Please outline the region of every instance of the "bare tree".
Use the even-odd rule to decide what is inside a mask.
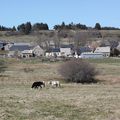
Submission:
[[[56,32],[53,37],[54,46],[56,47],[60,47],[61,41],[61,39],[58,32]]]
[[[74,40],[75,32],[71,30],[70,32],[69,30],[68,39],[68,43],[70,44],[74,44]]]
[[[85,31],[81,32],[82,31],[79,32],[78,30],[74,36],[74,43],[76,48],[82,45],[85,45],[87,42],[89,35],[88,37],[88,32],[83,32]]]
[[[47,38],[47,36],[43,34],[39,34],[38,36],[37,34],[38,41],[37,39],[37,44],[41,46],[45,49],[49,49],[50,45],[50,41],[48,36]]]

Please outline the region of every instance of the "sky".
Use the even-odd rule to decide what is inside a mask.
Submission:
[[[10,27],[17,26],[23,23],[30,22],[33,24],[39,22],[39,23],[44,22],[42,23],[47,23],[50,29],[53,29],[53,26],[59,24],[60,24],[64,21],[66,25],[72,22],[75,23],[79,23],[84,24],[88,26],[94,27],[96,23],[101,23],[99,24],[103,27],[108,26],[120,28],[120,13],[119,15],[120,9],[120,0],[0,0],[0,25],[7,26],[5,27]]]

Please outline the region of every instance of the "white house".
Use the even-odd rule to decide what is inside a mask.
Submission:
[[[93,52],[96,53],[104,53],[102,54],[106,57],[109,57],[110,55],[110,46],[106,46],[108,47],[97,47],[95,51]]]
[[[73,46],[71,45],[64,45],[60,47],[61,56],[63,56],[68,57],[72,55],[74,51],[73,50]]]
[[[21,52],[21,57],[26,58],[33,57],[33,51],[31,50],[25,50]]]
[[[46,52],[45,56],[48,57],[60,57],[61,55],[60,48],[52,48],[47,51]]]

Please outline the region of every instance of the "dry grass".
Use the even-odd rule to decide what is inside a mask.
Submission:
[[[51,63],[51,65],[48,61],[48,63],[43,63],[39,61],[29,60],[22,60],[8,59],[8,67],[3,75],[5,75],[5,78],[4,76],[0,78],[0,82],[3,83],[10,83],[12,82],[21,84],[22,83],[26,84],[29,83],[33,83],[31,82],[40,80],[43,81],[43,80],[46,81],[54,79],[61,79],[60,75],[58,73],[57,69],[59,65],[60,64],[55,63]]]
[[[51,32],[56,33],[56,31],[52,31],[48,30],[49,31],[43,30],[43,31],[39,31],[39,35],[38,33],[34,34],[26,35],[13,35],[9,36],[11,35],[7,36],[6,33],[6,31],[0,31],[0,40],[3,40],[11,42],[33,42],[33,43],[37,41],[38,39],[38,37],[36,36],[44,34],[47,38],[48,39],[50,38],[47,36],[50,36]],[[119,38],[120,34],[120,30],[100,30],[100,31],[104,38],[105,37],[116,37],[118,36]],[[62,43],[66,44],[70,43],[68,42],[74,43],[73,37],[72,39],[68,38],[62,38],[61,41]],[[67,33],[68,34],[70,35],[75,33],[79,31],[74,30],[73,29],[71,34],[71,31],[68,30]],[[93,37],[94,38],[89,39],[93,41],[100,40],[98,39]],[[85,30],[80,30],[80,32],[88,32]]]
[[[32,90],[30,85],[0,85],[0,92],[1,90],[0,97],[0,120],[8,120],[6,119],[13,120],[84,120],[110,120],[114,119],[115,120],[119,120],[120,118],[120,89],[118,85],[79,85],[64,84],[63,83],[62,88],[55,88],[57,89],[49,88],[44,88],[41,90]]]
[[[102,59],[98,60],[100,59],[96,60],[98,59],[94,60],[89,60],[89,62],[93,63],[95,65],[99,72],[99,74],[96,78],[102,81],[107,84],[116,84],[120,83],[120,59],[118,58],[105,58],[107,59]]]
[[[106,80],[102,83],[86,85],[78,84],[67,84],[62,81],[62,77],[58,74],[57,69],[61,62],[54,63],[44,62],[43,63],[38,60],[26,60],[6,59],[8,68],[1,78],[0,76],[0,120],[120,120],[120,84],[118,84],[120,79],[120,64],[119,60],[115,61],[111,60],[108,60],[112,62],[107,62],[107,60],[99,61],[90,60],[90,62],[94,63],[99,71],[101,71],[99,76],[96,77],[100,80]],[[46,88],[35,90],[31,88],[32,82],[38,80],[43,80],[47,81],[52,79],[61,80],[63,87],[54,89],[47,86]]]
[[[19,35],[17,36],[0,36],[0,39],[3,40],[11,42],[34,42],[39,39],[35,36],[31,35]]]

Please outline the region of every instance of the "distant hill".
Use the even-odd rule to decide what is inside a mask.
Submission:
[[[120,30],[93,30],[89,29],[87,30],[43,30],[31,32],[29,35],[23,35],[18,32],[14,31],[0,31],[0,41],[13,42],[30,42],[34,44],[38,44],[42,46],[42,45],[47,46],[53,46],[58,47],[62,44],[74,44],[76,46],[80,46],[85,45],[89,43],[90,45],[93,42],[108,42],[115,41],[120,42]]]

